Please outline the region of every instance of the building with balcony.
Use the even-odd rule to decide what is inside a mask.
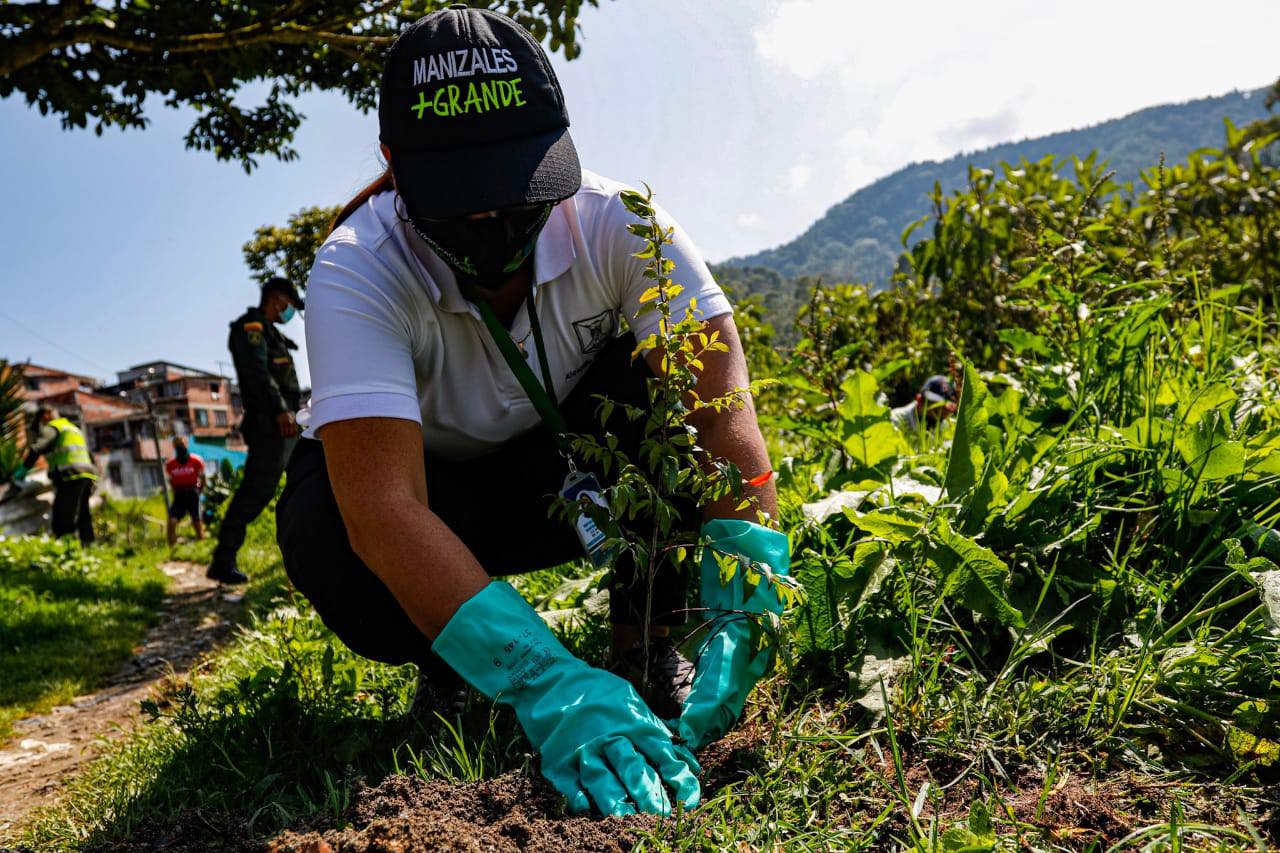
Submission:
[[[146,406],[148,398],[158,414],[168,419],[175,433],[203,443],[243,451],[245,445],[237,427],[243,412],[237,386],[227,377],[166,361],[156,361],[134,366],[117,374],[117,383],[106,389]]]
[[[155,494],[163,486],[163,461],[173,454],[172,437],[180,434],[190,441],[235,452],[245,448],[236,426],[242,414],[237,387],[227,377],[159,360],[118,372],[116,384],[106,385],[101,380],[37,365],[25,365],[26,398],[31,405],[47,404],[82,428],[100,471],[99,490],[116,496],[137,497]]]

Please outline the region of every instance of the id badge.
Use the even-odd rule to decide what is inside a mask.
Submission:
[[[577,502],[581,510],[572,524],[587,556],[596,567],[602,567],[613,554],[613,549],[605,549],[607,535],[586,512],[586,507],[592,504],[608,511],[608,505],[600,493],[601,488],[595,476],[589,472],[571,471],[566,478],[560,496]]]

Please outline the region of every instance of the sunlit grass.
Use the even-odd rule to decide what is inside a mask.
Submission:
[[[94,690],[126,661],[152,621],[163,596],[167,579],[157,567],[154,555],[123,558],[107,545],[84,549],[67,539],[0,539],[0,742],[11,736],[14,720],[43,712]]]

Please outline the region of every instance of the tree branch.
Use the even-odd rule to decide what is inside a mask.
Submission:
[[[206,33],[187,35],[174,40],[143,38],[115,31],[100,25],[84,25],[68,28],[55,38],[27,39],[26,35],[7,40],[10,49],[0,58],[0,76],[11,74],[37,61],[50,52],[75,44],[99,45],[131,51],[145,56],[172,54],[211,53],[264,44],[299,45],[315,43],[352,46],[364,48],[390,46],[395,36],[369,36],[317,30],[294,23],[285,23],[266,31],[255,26],[219,33]]]

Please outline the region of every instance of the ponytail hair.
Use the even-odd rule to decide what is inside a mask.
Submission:
[[[330,233],[342,224],[372,197],[388,191],[393,191],[395,187],[391,166],[388,164],[382,174],[372,182],[358,192],[356,196],[347,203],[337,215],[330,229]]]

